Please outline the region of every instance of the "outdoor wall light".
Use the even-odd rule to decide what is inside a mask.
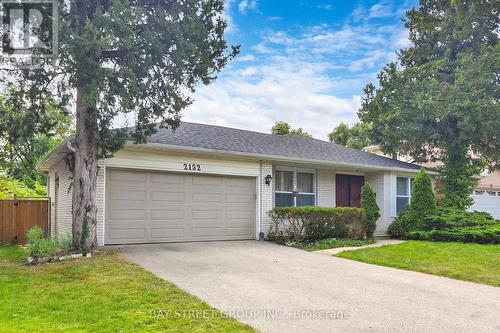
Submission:
[[[267,175],[265,178],[265,184],[269,186],[271,183],[273,177],[271,175]]]

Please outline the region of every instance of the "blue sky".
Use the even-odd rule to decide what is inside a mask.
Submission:
[[[281,120],[289,122],[293,127],[302,127],[319,139],[326,139],[326,135],[342,121],[352,124],[357,121],[357,112],[360,106],[363,86],[376,80],[376,75],[384,65],[395,58],[395,50],[408,46],[407,32],[401,20],[406,10],[416,5],[417,1],[376,0],[370,1],[242,0],[226,0],[225,16],[230,24],[226,37],[233,44],[241,44],[241,54],[226,67],[215,82],[208,86],[199,88],[194,96],[195,102],[183,114],[183,120],[268,132],[275,121]]]

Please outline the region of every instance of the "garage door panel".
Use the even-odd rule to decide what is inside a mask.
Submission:
[[[184,192],[176,191],[178,192],[160,191],[154,191],[151,193],[151,197],[152,201],[170,202],[174,202],[178,203],[185,202],[186,198],[184,197],[186,196]]]
[[[109,211],[109,215],[111,219],[116,220],[144,220],[146,217],[146,210],[142,209],[133,210],[131,209],[110,209]]]
[[[226,218],[233,219],[249,219],[253,218],[253,211],[239,211],[236,210],[232,211],[226,211]]]
[[[201,238],[214,237],[221,236],[222,234],[222,227],[218,226],[213,226],[215,227],[193,227],[192,230],[192,236],[195,237]]]
[[[248,234],[253,232],[253,229],[249,227],[226,227],[225,230],[225,234],[229,236],[243,236],[248,235]]]
[[[130,228],[128,229],[111,229],[109,232],[109,238],[112,240],[128,240],[132,241],[135,240],[140,241],[144,239],[146,235],[146,229],[144,228]]]
[[[491,214],[495,219],[500,219],[500,192],[483,190],[475,191],[482,194],[475,194],[471,197],[474,201],[473,205],[471,206],[469,210],[474,211],[487,212]]]
[[[215,176],[205,176],[200,175],[189,178],[191,179],[191,184],[196,185],[210,185],[215,188],[218,188],[215,186],[220,186],[224,184],[224,179],[223,177]]]
[[[217,219],[219,220],[223,218],[223,213],[219,210],[192,210],[192,215],[191,213],[192,220],[200,220],[213,219]]]
[[[227,203],[243,203],[248,205],[248,201],[249,203],[253,198],[254,200],[254,194],[250,193],[246,194],[242,193],[237,193],[239,194],[227,194],[225,195],[225,199]]]
[[[177,184],[185,184],[186,180],[186,179],[185,175],[178,174],[156,173],[152,173],[151,178],[152,184],[160,184],[164,187],[164,184],[168,184],[172,185]]]
[[[255,178],[147,172],[128,171],[109,169],[106,187],[106,243],[111,244],[140,243],[179,241],[241,239],[251,239],[255,237],[255,212],[256,208],[255,185]]]
[[[124,200],[129,201],[145,201],[147,195],[146,191],[123,191],[113,190],[109,192],[109,200],[113,200],[122,201]]]
[[[169,239],[181,239],[185,237],[185,229],[180,227],[178,228],[163,228],[160,227],[156,228],[151,228],[150,237],[150,239],[154,240]]]
[[[110,181],[112,182],[116,181],[120,183],[132,183],[130,182],[139,183],[145,183],[146,181],[147,174],[142,172],[125,171],[121,171],[115,170],[110,174]]]
[[[215,192],[203,193],[202,193],[197,192],[192,194],[192,202],[195,203],[211,203],[215,202],[216,203],[221,203],[222,201],[223,195],[224,194]]]
[[[171,220],[171,219],[175,220],[184,219],[187,213],[183,210],[179,210],[179,209],[178,205],[176,210],[152,210],[151,213],[151,218],[153,221],[158,220]]]

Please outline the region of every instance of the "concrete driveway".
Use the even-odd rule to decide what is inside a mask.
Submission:
[[[311,253],[266,242],[250,241],[234,241],[230,242],[216,242],[127,246],[115,248],[125,257],[204,300],[212,306],[232,315],[263,332],[358,332],[362,331],[395,332],[500,332],[500,288],[449,279],[430,275],[366,264],[317,253]]]

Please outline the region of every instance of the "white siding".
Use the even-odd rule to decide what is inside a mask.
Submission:
[[[105,177],[106,171],[105,167],[101,166],[102,163],[98,163],[100,164],[97,178],[96,190],[97,212],[97,241],[100,246],[104,245],[104,219],[105,213],[104,215],[105,209]]]
[[[148,151],[122,150],[115,153],[112,158],[102,161],[102,165],[108,167],[134,168],[145,170],[151,170],[181,172],[187,172],[184,169],[184,163],[200,164],[201,171],[187,171],[195,173],[216,174],[242,176],[253,176],[257,177],[259,174],[259,165],[258,161],[252,161],[224,158],[216,158],[202,155],[184,154],[161,151]]]
[[[72,232],[72,189],[71,185],[72,179],[72,175],[66,164],[65,160],[63,159],[53,166],[49,171],[48,193],[51,199],[51,235],[55,236],[69,234]],[[56,192],[56,175],[59,180],[59,186]]]

